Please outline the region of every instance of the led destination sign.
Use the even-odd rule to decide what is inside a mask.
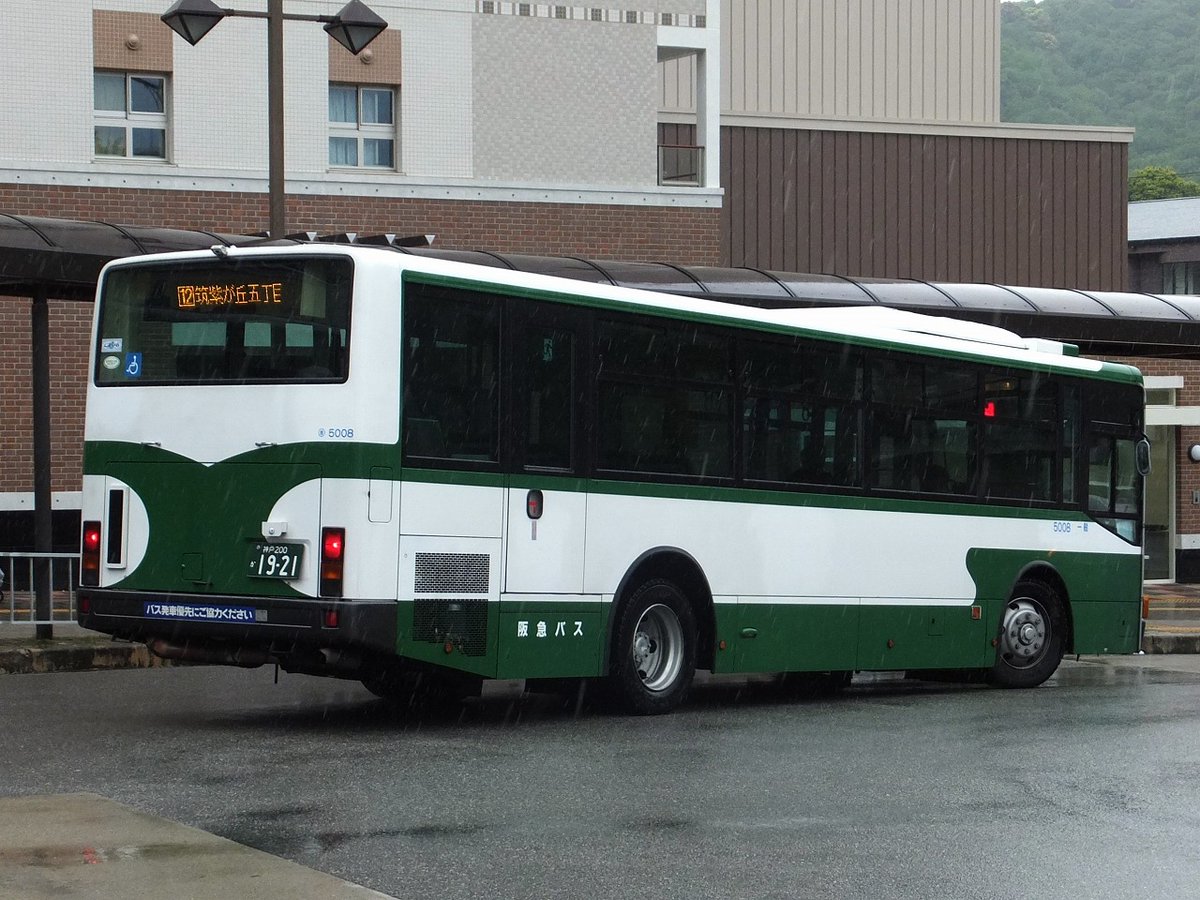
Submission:
[[[248,306],[271,304],[279,304],[285,301],[283,282],[261,283],[248,282],[244,283],[203,284],[179,284],[176,289],[176,297],[177,307],[181,309],[192,309],[206,307]]]

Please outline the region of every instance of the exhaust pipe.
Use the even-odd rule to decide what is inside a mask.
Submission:
[[[160,638],[148,642],[148,647],[153,653],[161,658],[180,661],[207,664],[229,665],[247,668],[256,668],[273,661],[266,650],[247,648],[225,649],[174,643]]]

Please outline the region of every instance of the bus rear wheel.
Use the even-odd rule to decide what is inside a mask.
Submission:
[[[1003,687],[1026,688],[1040,685],[1055,672],[1063,656],[1066,629],[1063,603],[1057,592],[1041,581],[1020,581],[1003,611],[998,639],[996,659],[988,678],[992,684]]]
[[[627,711],[642,715],[662,714],[673,710],[683,702],[694,677],[697,634],[695,618],[688,600],[673,582],[657,579],[642,584],[621,609],[616,627],[616,639],[609,680],[611,690],[617,700]]]

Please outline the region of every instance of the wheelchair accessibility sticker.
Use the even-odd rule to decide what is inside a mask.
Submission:
[[[130,352],[125,354],[125,362],[124,373],[126,377],[133,378],[140,378],[142,371],[142,353],[138,352]]]

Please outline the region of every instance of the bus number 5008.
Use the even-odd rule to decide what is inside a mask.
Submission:
[[[1070,522],[1057,521],[1053,523],[1053,531],[1056,533],[1070,533],[1072,530],[1072,523]]]

